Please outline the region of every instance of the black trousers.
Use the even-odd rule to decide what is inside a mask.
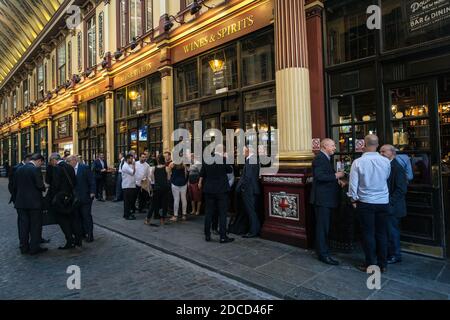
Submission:
[[[363,247],[365,254],[366,265],[377,265],[381,267],[387,267],[388,236],[387,226],[388,228],[388,205],[380,204],[371,204],[358,202],[357,207],[357,211],[359,215],[361,223],[363,242]]]
[[[206,236],[211,236],[211,227],[212,219],[215,213],[218,213],[220,239],[226,238],[226,228],[228,205],[228,199],[229,201],[228,193],[222,193],[218,194],[204,194],[206,199],[205,204],[205,212],[206,210],[204,231]]]
[[[31,252],[35,252],[39,249],[41,240],[42,226],[42,210],[35,210],[17,209],[18,217],[18,230],[20,245],[22,249],[30,250]]]
[[[103,199],[103,192],[105,184],[105,177],[101,176],[103,177],[97,177],[96,180],[96,198],[99,199]]]
[[[330,226],[330,222],[332,209],[327,207],[319,206],[314,207],[315,212],[316,224],[315,232],[316,232],[315,242],[316,248],[316,252],[318,256],[324,258],[330,256],[328,245],[328,237]]]
[[[126,218],[130,217],[131,213],[135,206],[136,197],[137,193],[137,189],[135,188],[130,188],[128,189],[123,189],[124,207],[124,213],[123,217]]]
[[[157,217],[159,213],[159,212],[162,208],[162,214],[161,218],[165,218],[167,217],[169,198],[169,190],[154,190],[150,208],[148,213],[147,215],[147,219],[152,219],[152,217]]]
[[[80,220],[82,229],[82,234],[85,235],[93,235],[93,228],[92,207],[92,202],[88,203],[85,203],[81,204],[77,211],[78,219]]]
[[[56,221],[60,226],[63,233],[64,233],[67,244],[72,244],[76,242],[81,241],[82,237],[82,229],[81,222],[79,216],[76,212],[69,214],[64,214],[56,212],[55,217],[56,215]]]
[[[249,193],[250,192],[241,191],[240,194],[243,203],[244,209],[249,218],[250,229],[249,232],[252,235],[259,235],[261,227],[257,212],[256,213],[257,203],[257,195]]]
[[[139,212],[142,212],[146,207],[147,209],[148,205],[149,196],[148,192],[140,187],[137,187],[137,192],[138,208]]]

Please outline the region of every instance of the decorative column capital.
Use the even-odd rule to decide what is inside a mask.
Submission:
[[[164,67],[160,69],[159,70],[161,74],[161,78],[166,78],[164,77],[172,76],[173,68],[169,66],[165,66],[167,67]]]

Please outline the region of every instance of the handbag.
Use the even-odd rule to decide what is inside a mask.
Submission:
[[[73,191],[71,194],[61,191],[56,194],[53,199],[52,204],[56,211],[63,214],[69,215],[73,213],[73,211],[79,207],[80,203],[79,199],[75,195]],[[74,186],[65,168],[63,166],[62,168],[72,189],[74,191]]]

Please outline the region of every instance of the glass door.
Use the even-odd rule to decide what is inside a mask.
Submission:
[[[401,157],[412,164],[413,178],[408,187],[407,202],[408,216],[402,220],[402,238],[407,249],[416,250],[429,254],[439,256],[443,256],[443,229],[444,223],[443,219],[440,171],[440,150],[437,100],[436,79],[404,83],[386,87],[387,105],[389,109],[386,113],[387,117],[388,131],[387,139],[399,150],[397,157]]]

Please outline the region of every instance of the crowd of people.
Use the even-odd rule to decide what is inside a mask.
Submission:
[[[154,158],[146,151],[138,156],[133,150],[124,155],[120,153],[116,177],[115,202],[123,201],[123,219],[136,220],[136,213],[147,214],[143,224],[155,227],[187,220],[188,198],[192,215],[199,215],[204,206],[204,240],[210,243],[212,234],[219,235],[220,244],[232,242],[229,233],[241,234],[245,238],[259,237],[261,228],[258,201],[260,193],[260,167],[257,154],[251,146],[244,147],[245,161],[239,180],[235,182],[235,166],[226,163],[228,157],[222,145],[217,145],[212,156],[222,160],[211,164],[203,163],[193,155],[190,164],[175,164],[169,151]],[[409,158],[397,157],[395,148],[391,145],[383,145],[378,153],[379,142],[377,136],[369,135],[365,137],[365,153],[353,162],[349,175],[335,170],[332,158],[336,150],[335,142],[329,138],[321,141],[321,150],[313,161],[313,182],[310,201],[314,208],[316,224],[315,229],[316,252],[319,260],[330,265],[340,264],[331,255],[327,244],[332,211],[339,206],[341,188],[348,188],[347,195],[358,215],[361,226],[365,262],[359,269],[366,271],[369,266],[378,265],[383,273],[389,264],[401,262],[399,222],[406,214],[406,200],[407,185],[412,176]],[[94,198],[103,203],[106,174],[110,171],[103,154],[99,154],[91,167],[87,166],[79,156],[66,154],[62,158],[57,152],[50,156],[44,180],[41,168],[45,161],[41,154],[29,155],[11,170],[9,185],[11,200],[17,210],[20,247],[22,253],[38,254],[47,251],[40,245],[49,241],[42,238],[43,210],[48,218],[52,215],[64,234],[66,243],[58,249],[65,250],[82,246],[83,241],[94,242],[92,207]],[[234,194],[241,207],[232,223],[239,224],[246,220],[243,226],[231,227],[231,222],[227,224],[227,216]]]
[[[123,218],[127,220],[136,220],[136,213],[147,214],[143,224],[155,227],[187,220],[187,214],[190,203],[191,215],[198,216],[204,209],[205,215],[204,233],[206,241],[211,241],[211,234],[220,235],[220,243],[228,243],[235,240],[228,236],[231,222],[227,224],[227,215],[231,198],[231,189],[235,189],[243,204],[246,225],[237,229],[245,230],[242,234],[245,239],[259,236],[261,225],[257,212],[259,190],[259,167],[254,150],[250,147],[245,147],[246,162],[239,182],[235,183],[234,166],[227,164],[227,156],[221,144],[215,147],[214,156],[223,159],[223,163],[207,164],[200,161],[192,155],[192,162],[188,164],[175,164],[169,151],[154,158],[146,151],[138,156],[133,150],[124,155],[119,154],[119,163],[116,169],[116,183],[115,202],[123,201]],[[86,165],[81,157],[65,152],[63,157],[55,152],[49,158],[44,177],[42,170],[46,160],[39,154],[27,155],[23,161],[12,168],[9,177],[9,190],[11,194],[11,200],[17,211],[20,249],[23,254],[38,254],[48,250],[40,245],[50,241],[42,238],[42,226],[48,224],[58,224],[67,242],[58,249],[65,250],[83,246],[83,241],[94,242],[92,207],[94,199],[104,203],[104,197],[107,173],[114,169],[109,168],[103,154],[99,154],[91,166]],[[234,224],[241,224],[245,219],[235,219]]]
[[[329,265],[339,265],[338,261],[331,257],[327,243],[330,226],[330,220],[333,210],[339,206],[340,196],[340,188],[348,188],[347,195],[356,211],[360,222],[362,234],[362,244],[365,256],[365,262],[357,268],[366,273],[368,267],[377,265],[381,272],[386,272],[388,264],[401,263],[400,236],[399,225],[400,219],[406,215],[406,197],[408,181],[413,177],[409,159],[397,156],[397,149],[391,145],[383,145],[378,154],[379,142],[378,136],[370,134],[365,137],[365,151],[362,156],[353,161],[349,177],[342,171],[336,171],[332,161],[332,157],[336,150],[335,142],[329,138],[321,141],[321,150],[313,162],[313,184],[311,196],[311,203],[314,207],[316,222],[316,250],[319,260]]]

